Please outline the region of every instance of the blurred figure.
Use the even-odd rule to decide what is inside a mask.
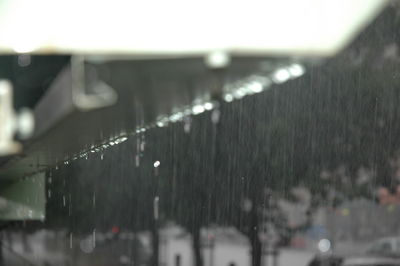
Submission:
[[[377,192],[377,196],[379,204],[383,205],[400,203],[400,188],[399,185],[396,189],[396,193],[395,195],[391,194],[389,190],[385,187],[382,187],[378,188]]]

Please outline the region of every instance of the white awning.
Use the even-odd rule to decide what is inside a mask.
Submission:
[[[244,1],[224,0],[203,0],[199,1],[183,0],[115,0],[111,1],[91,0],[3,0],[0,5],[0,52],[13,52],[22,53],[33,52],[56,53],[89,53],[130,54],[136,56],[177,56],[196,55],[218,51],[225,51],[240,54],[271,55],[281,55],[290,56],[294,55],[329,56],[334,54],[352,40],[358,32],[382,10],[388,1],[384,0],[248,0]]]

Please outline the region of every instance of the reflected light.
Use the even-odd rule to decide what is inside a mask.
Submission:
[[[163,127],[166,125],[161,121],[159,121],[156,123],[158,127]]]
[[[208,102],[204,104],[204,108],[207,110],[209,110],[213,109],[213,104],[209,102]]]
[[[283,68],[278,70],[273,74],[273,78],[276,83],[282,83],[288,80],[291,76],[290,72],[286,69]]]
[[[217,51],[210,54],[210,55],[206,57],[206,63],[209,67],[214,68],[220,68],[225,67],[229,64],[230,60],[230,59],[229,55],[225,52],[221,51]]]
[[[233,100],[233,96],[231,94],[227,94],[224,96],[224,100],[227,102],[232,102]]]
[[[183,113],[177,112],[170,116],[170,121],[172,122],[176,122],[182,120],[183,116]]]
[[[205,109],[202,105],[195,105],[192,109],[193,114],[196,114],[194,115],[202,113],[206,110]]]
[[[302,76],[305,72],[305,70],[303,66],[299,64],[293,64],[293,65],[289,67],[289,71],[291,75],[291,76],[296,77]]]
[[[318,243],[318,249],[322,252],[328,252],[330,250],[331,246],[331,242],[327,239],[321,239]]]
[[[248,88],[254,93],[258,93],[262,91],[263,89],[263,85],[259,82],[252,82],[249,86]]]
[[[240,99],[244,97],[246,94],[244,91],[246,89],[242,88],[240,88],[235,91],[233,93],[236,99]]]

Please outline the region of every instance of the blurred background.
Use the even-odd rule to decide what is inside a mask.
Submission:
[[[234,3],[224,1],[193,3],[175,0],[167,2],[150,1],[145,3],[119,1],[105,3],[92,1],[35,1],[17,0],[0,2],[0,265],[59,266],[85,265],[176,266],[273,266],[360,265],[377,266],[400,265],[400,73],[400,6],[397,1],[355,0],[250,1]]]

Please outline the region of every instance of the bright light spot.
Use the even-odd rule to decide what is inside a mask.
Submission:
[[[254,93],[258,93],[262,91],[263,89],[263,85],[259,82],[252,82],[248,87],[249,90],[250,88],[250,91]]]
[[[217,51],[210,54],[206,57],[206,64],[211,68],[220,68],[225,67],[229,64],[230,60],[230,59],[229,55],[225,52],[221,51]]]
[[[233,96],[231,94],[227,94],[224,96],[224,100],[227,102],[232,102],[233,100]]]
[[[110,143],[111,147],[113,145],[115,145],[119,144],[127,140],[129,138],[125,137],[118,137],[120,138],[113,139]]]
[[[120,144],[121,143],[127,140],[129,138],[125,137],[121,137],[119,140]]]
[[[301,76],[305,73],[305,69],[302,65],[298,64],[293,64],[293,65],[289,67],[289,71],[290,73],[293,77],[297,77]]]
[[[328,252],[330,250],[331,246],[331,242],[327,239],[321,239],[318,243],[318,249],[322,252]]]
[[[234,92],[234,94],[235,98],[239,99],[243,98],[246,94],[245,92],[245,88],[240,88],[238,89]]]
[[[204,108],[207,110],[209,110],[213,109],[213,104],[210,102],[208,102],[204,104]]]
[[[155,169],[156,168],[160,166],[160,161],[155,161],[153,165],[154,165]]]
[[[291,76],[288,70],[286,69],[280,69],[273,73],[273,78],[276,83],[282,83],[288,80]]]
[[[193,114],[199,114],[204,112],[205,110],[205,108],[201,105],[195,105],[192,109]]]
[[[170,121],[172,122],[176,122],[182,119],[183,118],[183,114],[179,112],[177,113],[176,113],[170,116]]]
[[[165,125],[162,121],[158,121],[157,124],[158,127],[164,127]]]

